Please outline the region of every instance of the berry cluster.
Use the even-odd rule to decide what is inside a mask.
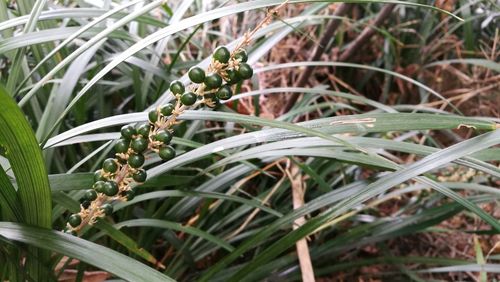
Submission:
[[[95,172],[93,188],[86,191],[82,200],[80,212],[70,215],[65,232],[76,235],[79,230],[88,224],[92,225],[100,218],[109,215],[113,212],[112,201],[127,201],[133,199],[136,193],[136,187],[132,188],[133,183],[141,184],[147,180],[147,173],[143,168],[146,158],[156,154],[164,161],[172,160],[177,153],[170,144],[173,137],[172,126],[177,123],[177,117],[187,108],[202,104],[212,108],[216,106],[220,100],[226,100],[231,98],[233,94],[232,86],[253,76],[253,69],[246,62],[248,58],[246,51],[241,48],[232,53],[225,47],[219,47],[213,52],[212,61],[206,73],[201,67],[193,67],[187,72],[192,84],[187,87],[180,81],[174,81],[170,84],[169,88],[176,98],[173,103],[169,103],[149,112],[148,116],[149,122],[137,125],[126,125],[121,128],[121,138],[114,144],[115,158],[105,159],[101,169]]]

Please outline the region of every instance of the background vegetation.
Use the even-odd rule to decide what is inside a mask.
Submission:
[[[186,71],[193,65],[207,66],[212,51],[219,45],[235,46],[280,0],[226,1],[91,1],[1,0],[0,7],[0,119],[0,279],[14,281],[98,281],[121,278],[130,281],[258,281],[310,281],[312,276],[325,281],[349,281],[369,279],[416,281],[439,280],[493,281],[500,274],[499,143],[499,3],[492,0],[412,1],[357,1],[341,4],[334,1],[291,1],[257,32],[248,51],[256,73],[250,82],[237,87],[240,94],[214,111],[200,108],[183,113],[173,141],[178,156],[165,164],[154,158],[146,161],[149,178],[133,201],[115,204],[115,213],[77,237],[61,233],[71,212],[78,211],[83,191],[92,186],[93,173],[109,155],[121,125],[147,120],[147,111],[172,99],[167,87],[172,79],[186,80]]]

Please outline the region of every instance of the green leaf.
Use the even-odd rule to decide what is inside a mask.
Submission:
[[[169,281],[176,281],[169,277],[135,260],[117,252],[100,245],[61,232],[34,227],[16,223],[0,222],[0,235],[8,239],[24,243],[44,249],[56,252],[85,262],[86,263],[113,274],[128,281],[160,282]]]
[[[133,253],[143,258],[152,264],[157,265],[158,263],[157,259],[151,254],[146,250],[138,247],[135,241],[120,230],[117,229],[106,221],[100,220],[94,225],[103,231],[114,240],[119,243]]]
[[[31,225],[46,228],[51,228],[51,193],[47,174],[41,150],[38,144],[33,131],[23,114],[15,102],[7,93],[4,88],[0,85],[0,127],[0,145],[5,151],[5,155],[9,161],[17,181],[18,185],[18,195],[20,204],[24,217],[24,222]],[[27,259],[26,266],[34,280],[40,277],[46,272],[44,264],[48,262],[49,257],[49,253],[45,251],[40,252],[35,249],[31,249],[32,254]]]
[[[121,222],[115,225],[116,228],[129,227],[140,227],[144,226],[153,227],[159,228],[170,229],[178,231],[197,236],[215,244],[218,246],[223,248],[230,252],[231,252],[235,249],[231,245],[213,235],[194,227],[189,226],[185,226],[179,223],[161,220],[153,219],[135,219]]]
[[[22,212],[19,198],[17,193],[4,170],[0,166],[0,206],[2,210],[3,217],[2,220],[11,221],[23,222],[24,220],[23,212]]]
[[[26,223],[33,225],[47,228],[51,228],[51,196],[48,178],[44,162],[41,151],[32,129],[14,100],[0,87],[0,121],[0,144],[5,150],[5,155],[9,161],[17,181],[19,196]]]

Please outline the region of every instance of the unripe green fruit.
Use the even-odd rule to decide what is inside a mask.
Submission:
[[[239,66],[237,73],[240,78],[245,80],[251,78],[253,75],[253,70],[251,66],[249,64],[245,63],[240,63]]]
[[[163,116],[170,116],[175,108],[175,106],[173,104],[169,103],[161,107],[160,111]]]
[[[227,85],[223,85],[216,93],[216,95],[219,99],[223,100],[227,100],[231,98],[233,94],[231,87]]]
[[[84,209],[86,209],[90,206],[91,202],[86,200],[82,202],[81,205]]]
[[[126,153],[128,150],[130,141],[123,139],[121,139],[117,141],[114,146],[114,149],[116,153]]]
[[[169,144],[173,137],[172,133],[170,131],[166,130],[161,130],[157,132],[157,133],[154,137],[155,140],[161,142],[165,144]]]
[[[134,173],[132,177],[136,182],[141,183],[145,182],[147,178],[147,172],[143,169],[139,169]]]
[[[210,89],[214,89],[220,87],[222,84],[222,78],[216,73],[211,73],[207,75],[204,82],[206,86]]]
[[[81,218],[79,214],[73,214],[69,217],[68,222],[72,227],[78,227],[81,223],[82,222]]]
[[[154,124],[158,119],[158,112],[155,108],[155,110],[151,110],[148,114],[148,118],[150,122]]]
[[[239,51],[235,53],[234,58],[235,59],[241,62],[247,62],[248,58],[247,52],[244,50],[243,49],[239,50]]]
[[[121,134],[124,139],[131,139],[134,134],[136,134],[136,132],[135,128],[131,125],[126,125],[121,128]]]
[[[111,158],[107,158],[103,163],[103,170],[110,173],[114,173],[116,172],[118,168],[118,164],[116,163],[115,159]]]
[[[188,72],[188,76],[190,80],[194,83],[203,83],[205,78],[205,72],[202,68],[198,67],[192,67]]]
[[[97,192],[95,190],[91,189],[87,190],[86,190],[84,195],[84,199],[88,201],[94,201],[97,197]]]
[[[193,105],[196,101],[197,100],[197,96],[195,93],[191,92],[186,92],[181,96],[180,100],[183,105],[189,106]]]
[[[92,188],[96,191],[96,192],[101,193],[104,191],[104,187],[105,183],[104,181],[99,181],[95,182]]]
[[[95,170],[94,177],[94,182],[102,181],[104,180],[108,180],[102,175],[102,171],[101,170],[97,170],[96,172]]]
[[[106,203],[101,206],[101,209],[106,216],[108,216],[112,214],[113,212],[113,206],[110,204]]]
[[[241,80],[241,79],[238,75],[237,71],[232,69],[226,71],[226,79],[225,79],[227,83],[231,85],[239,83]]]
[[[169,88],[172,93],[176,94],[180,94],[184,93],[185,89],[185,88],[182,82],[177,80],[173,81],[172,82]]]
[[[139,153],[140,154],[131,154],[128,159],[128,163],[131,167],[135,168],[139,168],[144,164],[145,160],[144,156],[143,155]]]
[[[216,48],[213,54],[213,57],[215,60],[225,64],[226,63],[228,62],[230,58],[230,54],[229,50],[225,47],[223,46],[219,46],[221,47]]]
[[[130,191],[126,191],[125,194],[126,197],[128,201],[130,201],[134,199],[135,197],[135,191],[133,190],[128,190]]]
[[[119,189],[117,183],[113,181],[109,181],[104,184],[104,189],[103,193],[108,196],[114,196],[118,193]]]
[[[172,159],[175,157],[176,153],[173,147],[169,146],[164,146],[159,149],[159,155],[161,159],[167,161]]]
[[[143,137],[137,137],[131,141],[131,145],[130,147],[137,153],[141,153],[147,149],[148,147],[148,139],[147,139]]]
[[[144,138],[148,138],[149,136],[150,131],[151,127],[149,124],[145,123],[143,123],[137,127],[137,132],[138,134],[143,136]]]

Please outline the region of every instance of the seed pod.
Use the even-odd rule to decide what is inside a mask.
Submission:
[[[225,47],[223,46],[219,46],[221,47],[216,48],[213,54],[213,58],[217,61],[224,64],[228,62],[230,58],[230,54],[229,50]]]
[[[185,88],[184,84],[180,81],[178,80],[174,80],[176,81],[172,81],[169,88],[172,93],[176,94],[180,94],[184,93],[185,89]]]
[[[193,66],[195,67],[190,68],[190,69],[188,72],[188,76],[190,80],[194,83],[203,83],[205,78],[205,71],[199,67]]]
[[[189,106],[193,105],[196,101],[197,100],[197,96],[195,93],[191,92],[186,92],[181,96],[180,100],[183,105]]]

